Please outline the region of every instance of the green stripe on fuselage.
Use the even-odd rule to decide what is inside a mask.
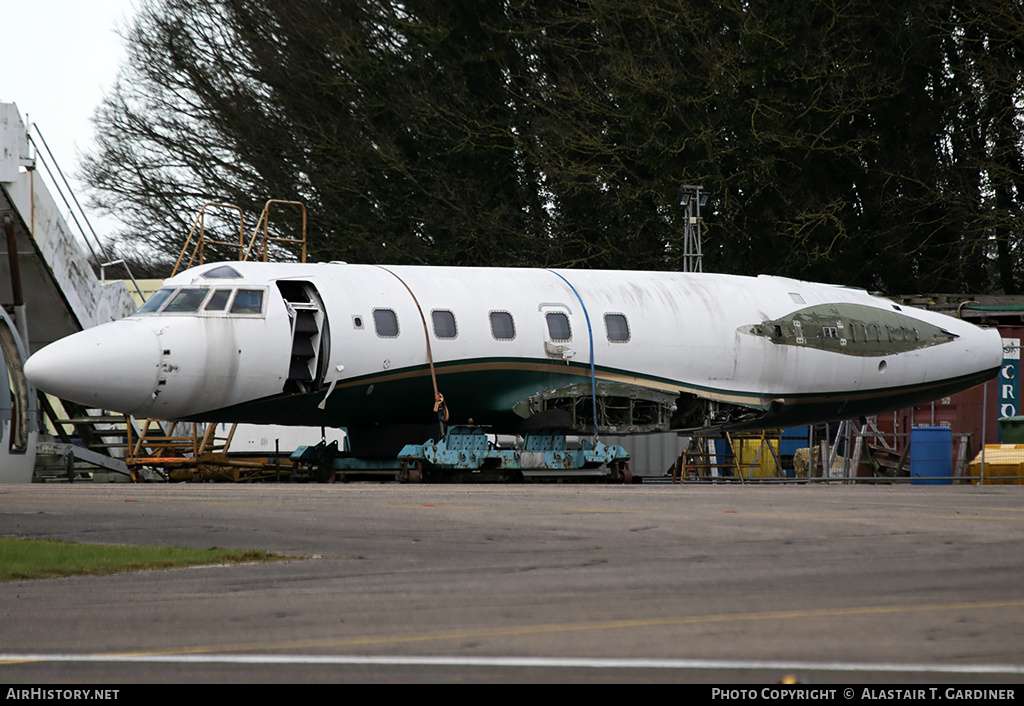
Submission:
[[[191,418],[197,421],[236,421],[250,423],[337,427],[368,424],[429,423],[435,420],[433,386],[427,364],[361,376],[339,382],[321,411],[318,407],[328,390],[326,385],[314,393],[278,395],[211,411]],[[443,394],[453,423],[473,423],[491,426],[495,432],[515,432],[523,420],[512,411],[515,404],[539,392],[582,382],[590,383],[590,372],[588,364],[556,362],[543,359],[493,359],[462,360],[435,366],[439,392]],[[597,380],[630,384],[673,393],[683,393],[766,411],[770,419],[807,421],[857,417],[882,407],[890,410],[928,401],[992,378],[996,370],[955,379],[908,386],[824,393],[791,393],[770,395],[724,389],[655,377],[643,377],[622,369],[596,368]]]

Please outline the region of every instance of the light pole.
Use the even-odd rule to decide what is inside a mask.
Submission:
[[[700,227],[701,221],[701,208],[706,205],[708,198],[708,193],[704,191],[702,186],[692,185],[682,185],[677,195],[677,204],[684,209],[684,229],[683,272],[702,272],[702,247]]]

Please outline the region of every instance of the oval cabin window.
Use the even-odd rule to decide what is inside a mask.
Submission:
[[[454,339],[457,335],[457,329],[454,315],[451,311],[443,310],[435,310],[431,312],[435,336],[442,339]]]
[[[624,314],[605,314],[606,331],[608,340],[612,342],[625,342],[629,340],[630,336],[628,322]]]
[[[558,312],[546,313],[546,318],[549,335],[552,341],[562,342],[571,340],[571,330],[569,321],[566,314]]]
[[[393,310],[387,309],[374,309],[373,314],[374,324],[377,335],[383,337],[397,337],[399,333],[398,323],[396,314]]]
[[[515,331],[513,318],[510,313],[501,311],[490,312],[490,321],[493,338],[500,340],[512,340],[515,336]]]

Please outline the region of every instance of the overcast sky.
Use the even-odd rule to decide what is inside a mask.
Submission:
[[[131,23],[138,0],[0,0],[0,25],[5,58],[0,68],[0,102],[16,103],[23,118],[36,123],[64,173],[70,178],[77,173],[81,154],[91,150],[93,142],[92,115],[103,96],[112,86],[125,53],[117,28]],[[79,201],[85,202],[84,190],[73,181]]]

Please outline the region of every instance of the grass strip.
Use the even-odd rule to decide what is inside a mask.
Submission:
[[[174,568],[188,566],[264,562],[289,558],[260,550],[232,550],[216,547],[201,549],[170,547],[82,544],[67,542],[0,537],[0,582],[79,575],[97,575],[133,571]]]

